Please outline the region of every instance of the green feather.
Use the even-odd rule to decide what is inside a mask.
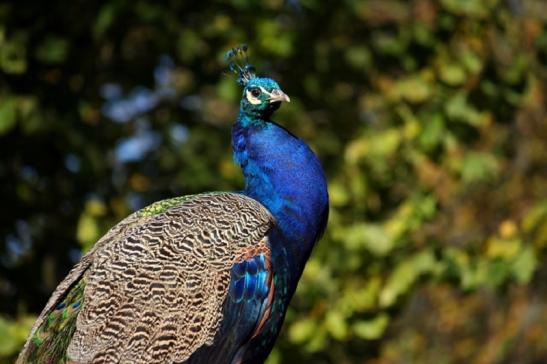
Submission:
[[[76,282],[66,295],[48,315],[31,339],[27,363],[37,363],[52,364],[63,363],[67,362],[66,353],[67,348],[76,328],[76,320],[83,304],[83,299],[86,282],[86,274],[84,274],[80,280]]]
[[[210,195],[214,195],[219,193],[211,192],[210,193],[187,195],[158,201],[136,212],[137,217],[147,217],[155,215],[162,213],[171,208],[193,199],[199,196]]]

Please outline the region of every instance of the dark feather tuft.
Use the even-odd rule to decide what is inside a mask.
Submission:
[[[239,46],[232,48],[225,53],[225,60],[229,61],[228,68],[230,72],[234,73],[237,77],[237,81],[241,86],[245,86],[249,80],[256,76],[255,72],[255,68],[248,62],[248,57],[247,53],[248,47],[245,43]]]

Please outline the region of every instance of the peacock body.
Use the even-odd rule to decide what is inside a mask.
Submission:
[[[232,146],[235,160],[245,176],[245,189],[240,192],[219,192],[180,197],[157,202],[131,215],[112,228],[72,270],[56,289],[37,320],[18,359],[21,363],[262,363],[270,352],[279,332],[288,305],[312,248],[326,226],[328,211],[328,195],[324,173],[315,155],[306,144],[270,119],[282,101],[290,101],[273,79],[255,76],[252,66],[231,63],[243,88],[239,117],[232,129]],[[238,47],[230,52],[230,58],[243,52]]]

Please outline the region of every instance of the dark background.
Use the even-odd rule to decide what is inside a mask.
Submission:
[[[113,0],[101,1],[0,1],[0,362],[12,362],[36,316],[57,284],[79,258],[106,230],[131,212],[161,198],[204,191],[241,189],[243,179],[231,160],[228,131],[237,114],[240,89],[225,71],[224,51],[243,42],[250,44],[250,57],[260,73],[275,76],[292,101],[276,113],[276,120],[310,143],[320,156],[329,178],[332,211],[326,235],[314,251],[289,312],[282,335],[268,363],[542,363],[547,361],[547,96],[547,3],[541,0],[283,1],[177,1]]]

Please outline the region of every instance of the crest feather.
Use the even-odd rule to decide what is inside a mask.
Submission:
[[[237,77],[237,81],[241,86],[245,86],[252,78],[256,77],[255,68],[248,61],[248,57],[247,53],[248,47],[246,44],[242,44],[242,45],[232,48],[225,53],[225,60],[229,61],[228,68],[230,72],[234,73]]]

